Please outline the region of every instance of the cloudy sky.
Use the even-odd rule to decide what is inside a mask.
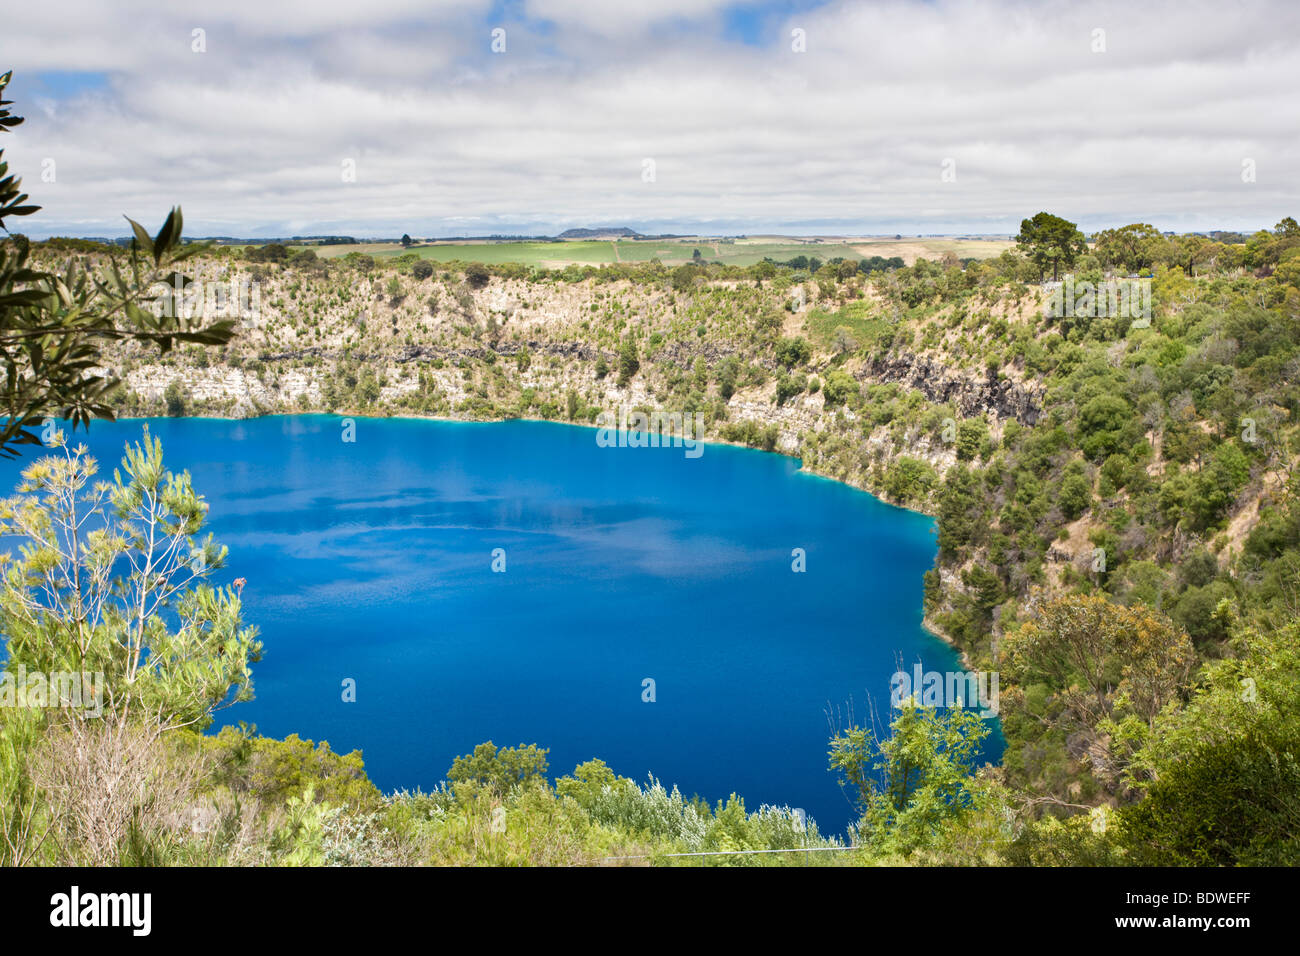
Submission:
[[[573,226],[626,225],[652,232],[877,234],[1015,232],[1021,218],[1045,208],[1092,228],[1145,220],[1166,229],[1259,228],[1300,212],[1300,2],[1014,2],[655,0],[181,0],[20,0],[0,17],[0,68],[16,71],[7,96],[28,121],[0,143],[42,213],[20,224],[29,235],[121,235],[124,213],[155,227],[172,203],[183,205],[189,235],[275,236],[340,233],[362,236],[551,233]]]

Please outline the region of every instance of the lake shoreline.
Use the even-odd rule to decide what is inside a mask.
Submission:
[[[322,416],[340,418],[366,418],[376,420],[397,420],[471,424],[497,424],[514,421],[533,422],[576,427],[598,430],[605,427],[596,423],[532,417],[467,418],[435,415],[373,415],[356,412],[301,411],[285,412],[269,411],[264,413],[234,417],[196,412],[177,417],[237,422],[279,417]],[[866,487],[859,483],[822,472],[807,466],[801,457],[774,449],[770,451],[719,437],[693,440],[702,444],[737,448],[794,459],[799,462],[799,470],[805,474],[834,482],[870,495],[882,503],[937,520],[937,514],[923,508],[919,508],[896,501],[884,494]],[[118,422],[139,421],[172,416],[132,416],[117,418]]]

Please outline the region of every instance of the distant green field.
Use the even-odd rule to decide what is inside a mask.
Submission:
[[[839,257],[856,261],[869,256],[901,257],[910,264],[920,257],[937,259],[949,251],[961,257],[992,258],[1013,245],[1009,240],[932,238],[795,240],[782,237],[761,237],[730,241],[711,239],[631,240],[580,240],[560,242],[513,241],[422,244],[405,250],[397,243],[365,243],[311,247],[322,257],[335,258],[355,251],[383,259],[409,253],[437,262],[461,261],[494,264],[514,263],[547,268],[560,268],[571,264],[600,265],[618,262],[647,262],[656,258],[670,267],[691,261],[697,248],[705,261],[748,267],[768,257],[781,262],[802,255],[826,261]]]

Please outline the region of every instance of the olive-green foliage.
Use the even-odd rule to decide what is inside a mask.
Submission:
[[[860,387],[857,381],[850,375],[842,370],[836,369],[827,375],[823,389],[827,408],[831,408],[850,403],[859,396]]]
[[[880,852],[906,856],[932,841],[945,828],[952,825],[974,808],[979,790],[973,786],[974,763],[981,743],[989,733],[989,726],[976,712],[959,708],[926,707],[909,698],[890,722],[890,735],[879,740],[873,731],[854,725],[831,739],[829,767],[843,776],[842,783],[863,815],[857,827],[859,838]]]
[[[164,393],[164,400],[168,416],[173,417],[184,417],[187,409],[187,395],[183,385],[177,380],[173,380],[168,385]]]
[[[1161,713],[1134,759],[1134,774],[1145,798],[1124,810],[1124,842],[1137,862],[1156,865],[1269,865],[1294,866],[1300,863],[1300,681],[1300,625],[1293,621],[1276,632],[1244,626],[1232,642],[1238,657],[1212,663],[1186,706]]]
[[[282,740],[253,735],[250,728],[226,726],[213,737],[194,736],[195,743],[220,759],[216,778],[238,792],[246,792],[267,803],[282,803],[311,789],[320,801],[361,811],[375,810],[382,804],[382,795],[366,776],[361,751],[337,755],[325,740],[317,744],[292,734]]]
[[[789,374],[782,373],[777,377],[775,399],[777,405],[784,405],[793,397],[802,393],[808,388],[807,377],[801,373]]]
[[[774,451],[779,435],[779,428],[775,425],[763,426],[752,420],[746,420],[742,422],[724,424],[722,428],[722,436],[726,441],[744,444],[767,451]]]
[[[268,243],[264,245],[248,247],[245,252],[245,260],[251,262],[283,262],[289,258],[289,252],[287,247],[279,243]]]
[[[629,337],[621,343],[619,351],[619,370],[618,383],[620,387],[626,387],[637,373],[640,368],[640,363],[636,342]]]
[[[1061,266],[1069,267],[1073,265],[1077,257],[1087,251],[1083,236],[1078,230],[1076,224],[1046,212],[1040,212],[1031,218],[1023,220],[1017,242],[1030,256],[1041,272],[1045,273],[1050,265],[1053,278],[1057,278]]]
[[[976,459],[979,455],[981,447],[987,436],[987,425],[982,418],[965,419],[958,425],[956,441],[957,458],[962,461],[970,461]]]
[[[776,346],[776,359],[785,368],[790,369],[807,363],[811,356],[811,345],[801,337],[782,339]]]
[[[923,460],[907,456],[900,456],[890,464],[884,483],[884,490],[892,500],[905,504],[924,502],[939,479],[933,467]]]
[[[227,550],[201,534],[208,508],[192,487],[188,471],[178,475],[165,468],[161,443],[146,432],[141,443],[128,446],[111,482],[97,481],[98,465],[84,446],[67,447],[60,432],[52,440],[61,453],[43,458],[26,468],[16,495],[0,503],[0,532],[23,543],[3,558],[4,577],[0,585],[0,633],[6,634],[7,669],[25,666],[30,672],[102,673],[105,707],[118,714],[132,710],[153,715],[163,726],[208,725],[215,707],[252,698],[251,665],[261,657],[255,628],[243,626],[240,596],[235,588],[214,588],[204,582],[224,564]]]
[[[499,794],[505,794],[516,788],[537,780],[544,780],[547,769],[546,749],[540,749],[533,745],[499,748],[489,741],[477,746],[473,753],[455,758],[446,778],[453,783],[465,783],[490,789]]]
[[[1005,763],[1011,781],[1054,791],[1071,785],[1074,771],[1061,748],[1071,738],[1081,750],[1091,742],[1104,755],[1105,777],[1091,781],[1123,795],[1121,772],[1131,763],[1133,750],[1164,708],[1177,703],[1187,691],[1196,657],[1189,637],[1163,614],[1142,605],[1121,606],[1100,595],[1071,594],[1045,602],[1033,617],[1003,636],[1001,654],[1003,728],[1010,745]]]
[[[1092,486],[1086,475],[1075,473],[1066,475],[1061,484],[1058,499],[1062,511],[1066,518],[1072,520],[1076,519],[1090,507],[1092,502]]]

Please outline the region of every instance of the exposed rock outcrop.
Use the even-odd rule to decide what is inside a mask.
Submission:
[[[1023,424],[1031,425],[1037,422],[1042,413],[1042,395],[1040,390],[1006,379],[987,378],[982,379],[951,369],[930,358],[907,351],[900,351],[877,357],[857,376],[863,381],[892,382],[918,390],[935,403],[951,403],[965,417],[987,412],[1000,419],[1014,419]]]

